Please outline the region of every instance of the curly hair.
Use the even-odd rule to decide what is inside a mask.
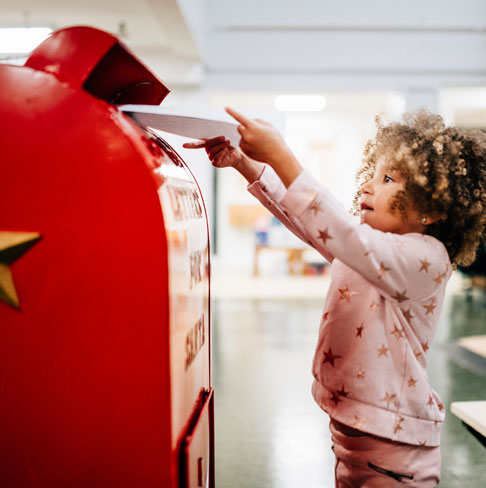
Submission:
[[[441,117],[430,113],[423,109],[405,113],[401,122],[383,123],[379,117],[376,118],[377,132],[374,138],[368,141],[365,148],[363,162],[356,175],[356,180],[360,185],[372,178],[378,161],[383,158],[392,170],[398,170],[406,179],[404,190],[397,193],[390,201],[390,212],[400,212],[406,219],[406,209],[410,206],[423,215],[434,216],[440,219],[436,222],[427,226],[426,233],[439,239],[445,246],[454,267],[470,265],[474,260],[478,246],[484,237],[486,218],[486,134],[479,130],[463,129],[445,126]],[[358,214],[361,192],[359,188],[354,200],[353,213]]]

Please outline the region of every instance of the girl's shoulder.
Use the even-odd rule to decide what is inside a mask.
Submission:
[[[448,252],[444,244],[438,239],[436,237],[425,234],[415,233],[407,233],[409,234],[396,235],[397,242],[401,242],[401,247],[406,253],[408,249],[416,254],[423,254],[428,259],[452,269],[452,266]]]

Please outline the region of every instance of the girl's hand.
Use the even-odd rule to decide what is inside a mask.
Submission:
[[[237,167],[242,161],[244,156],[241,152],[230,145],[230,141],[226,140],[224,136],[220,136],[212,139],[204,140],[198,142],[184,143],[182,147],[195,149],[200,148],[205,148],[209,158],[214,166],[218,168],[229,167]]]
[[[226,112],[239,122],[238,131],[241,136],[240,148],[246,155],[255,160],[268,163],[272,166],[282,160],[290,151],[280,133],[269,123],[260,119],[250,119],[233,109],[226,107]]]

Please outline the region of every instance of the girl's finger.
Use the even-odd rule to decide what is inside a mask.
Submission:
[[[242,137],[243,139],[245,136],[246,133],[247,135],[248,130],[245,126],[241,125],[240,124],[237,128],[237,130]]]
[[[255,121],[263,125],[267,126],[271,126],[273,125],[269,123],[269,122],[262,119],[261,119],[257,118],[259,119],[255,119]]]
[[[186,148],[196,149],[197,148],[201,148],[205,147],[206,143],[205,141],[200,141],[198,142],[188,142],[183,144],[183,147]]]
[[[184,149],[185,148],[198,148],[209,147],[212,145],[216,144],[225,140],[225,136],[218,136],[218,137],[207,139],[204,138],[199,141],[195,142],[188,142],[183,144]]]
[[[251,126],[253,122],[251,122],[253,121],[242,114],[233,109],[229,107],[225,107],[225,111],[241,124],[247,127]]]
[[[225,141],[226,140],[224,136],[218,136],[218,137],[207,140],[206,140],[205,144],[207,150],[208,149],[212,147]]]
[[[229,146],[230,142],[231,141],[224,141],[223,143],[217,144],[213,146],[209,149],[207,148],[206,150],[211,157],[213,157],[221,151]]]

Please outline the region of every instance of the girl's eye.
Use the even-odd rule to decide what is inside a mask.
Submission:
[[[384,178],[384,182],[387,183],[395,181],[388,175],[385,175]]]

